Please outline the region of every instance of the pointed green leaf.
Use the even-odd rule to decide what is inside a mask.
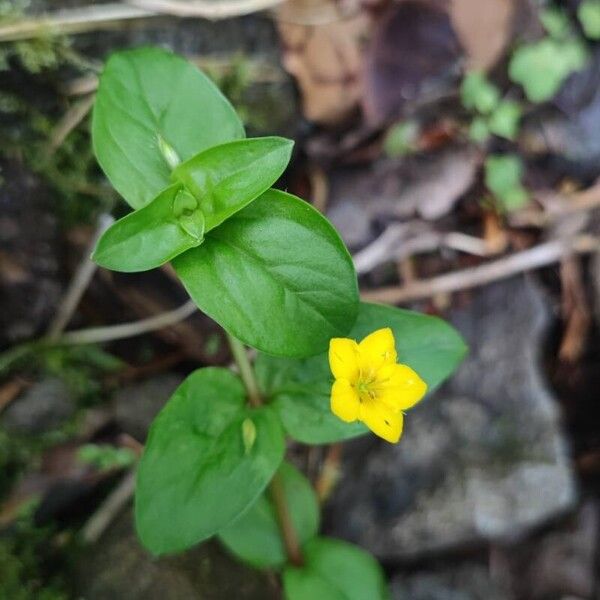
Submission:
[[[226,369],[207,368],[193,372],[176,391],[153,423],[138,470],[135,502],[137,531],[144,545],[155,554],[171,553],[183,550],[213,535],[230,524],[257,499],[272,477],[284,455],[284,439],[280,422],[271,407],[252,409],[246,407],[244,389],[239,379]],[[255,428],[255,438],[250,448],[246,442],[249,419]]]
[[[206,235],[204,244],[176,257],[173,265],[188,292],[199,308],[244,343],[272,354],[292,356],[305,356],[325,351],[330,338],[346,334],[354,323],[358,308],[358,291],[353,263],[341,239],[329,222],[310,205],[291,195],[275,190],[270,190]]]
[[[204,151],[177,167],[173,172],[173,178],[183,183],[192,194],[199,200],[201,209],[205,216],[207,232],[219,225],[230,216],[244,207],[272,186],[282,174],[289,162],[294,141],[278,137],[265,137],[240,140],[213,147]]]
[[[318,537],[308,542],[303,549],[305,564],[301,567],[288,566],[283,573],[283,581],[286,600],[379,600],[387,600],[390,596],[382,569],[374,557],[358,547],[343,541],[330,538]]]
[[[162,265],[181,253],[202,243],[204,230],[204,217],[198,206],[198,201],[178,183],[163,192],[149,204],[142,208],[129,214],[112,225],[100,238],[92,258],[99,265],[109,269],[125,272],[135,272],[148,270]]]
[[[326,353],[304,360],[285,359],[259,354],[255,366],[259,383],[264,394],[271,399],[289,435],[302,443],[319,444],[328,443],[357,436],[368,431],[361,423],[346,423],[337,418],[330,410],[330,393],[333,380],[329,366],[328,357]],[[357,320],[348,337],[359,341],[377,329],[390,326],[394,334],[399,362],[409,365],[426,381],[430,392],[454,371],[465,356],[466,348],[464,341],[452,326],[438,318],[389,306],[361,303]]]
[[[95,154],[103,170],[115,188],[133,208],[140,208],[151,201],[170,184],[171,168],[167,159],[172,155],[184,161],[209,147],[245,137],[243,126],[231,105],[211,81],[193,65],[176,55],[158,48],[141,48],[112,54],[101,77],[93,114],[92,135]],[[166,157],[163,148],[169,148],[170,152]]]
[[[242,560],[258,568],[268,568],[281,567],[286,561],[286,553],[275,511],[268,490],[249,509],[230,526],[219,533],[219,538],[229,551]],[[309,480],[291,464],[284,462],[279,469],[279,473],[293,526],[302,545],[316,535],[319,527],[319,508],[317,499]]]

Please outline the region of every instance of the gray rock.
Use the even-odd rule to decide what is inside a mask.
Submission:
[[[470,354],[450,383],[407,414],[404,438],[399,445],[377,444],[365,455],[364,440],[348,453],[345,476],[331,503],[331,520],[333,533],[361,544],[383,559],[407,559],[490,540],[513,541],[546,521],[573,508],[576,498],[574,483],[554,401],[540,374],[539,349],[551,315],[548,303],[538,290],[525,279],[518,278],[477,291],[469,307],[454,313],[451,318],[470,344]]]
[[[517,597],[532,600],[543,600],[549,598],[577,597],[582,598],[593,598],[598,581],[598,575],[595,563],[597,553],[600,518],[597,504],[591,500],[582,506],[578,513],[563,526],[546,534],[536,536],[521,548],[507,552],[507,560],[511,567],[514,588]]]
[[[25,393],[10,404],[5,411],[0,422],[4,428],[10,432],[31,435],[37,435],[58,429],[63,425],[74,415],[76,404],[71,392],[64,382],[59,379],[52,378],[41,381],[32,385]]]
[[[506,590],[491,578],[489,569],[480,564],[468,562],[453,568],[420,571],[406,575],[396,575],[391,580],[392,596],[394,600],[505,600],[510,597]]]
[[[75,597],[87,600],[222,600],[226,599],[247,600],[267,600],[277,597],[265,574],[242,565],[224,553],[216,543],[205,543],[190,551],[176,556],[160,558],[151,557],[141,546],[133,529],[131,512],[122,514],[98,542],[83,553],[74,569]]]
[[[183,380],[181,376],[173,374],[167,374],[151,378],[122,388],[117,391],[113,399],[113,403],[115,418],[119,426],[126,432],[139,441],[144,442],[151,423],[156,415]]]
[[[45,187],[39,178],[17,163],[2,160],[0,164],[0,295],[2,299],[2,310],[0,314],[0,345],[9,344],[31,337],[40,331],[54,313],[60,298],[61,289],[59,257],[60,251],[60,231],[52,201]]]

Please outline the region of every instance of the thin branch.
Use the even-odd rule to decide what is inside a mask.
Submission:
[[[553,264],[563,257],[572,254],[588,253],[600,250],[600,239],[590,236],[582,235],[574,238],[554,240],[540,244],[531,248],[491,262],[472,268],[454,272],[425,280],[418,280],[405,286],[383,288],[366,292],[362,294],[363,299],[383,303],[396,304],[409,302],[430,297],[440,293],[446,293],[481,286],[520,273]]]
[[[155,17],[157,13],[122,3],[108,3],[78,8],[60,10],[37,17],[28,18],[0,26],[0,42],[15,41],[50,35],[62,35],[82,33],[104,28],[109,28],[126,21],[151,17]]]
[[[93,93],[82,98],[73,104],[57,124],[51,133],[49,141],[45,150],[45,158],[49,158],[62,144],[70,133],[83,121],[90,111],[94,103],[95,97]]]
[[[197,17],[213,20],[217,20],[244,15],[274,7],[282,2],[282,0],[237,0],[223,1],[193,0],[186,2],[179,0],[133,0],[125,3],[119,2],[108,3],[56,11],[37,17],[28,18],[0,26],[0,42],[15,41],[43,36],[75,34],[110,28],[129,21],[168,15],[183,17]]]
[[[329,498],[335,487],[340,477],[340,465],[343,448],[342,443],[334,443],[329,448],[326,456],[324,460],[320,475],[315,484],[315,491],[320,503],[322,504]]]
[[[186,18],[193,17],[199,17],[211,20],[219,20],[232,17],[245,15],[272,8],[282,3],[284,0],[230,0],[221,2],[206,0],[128,0],[128,4],[148,11]]]
[[[76,309],[98,266],[89,258],[91,253],[95,247],[98,240],[104,232],[114,222],[114,218],[108,214],[104,214],[99,217],[96,231],[88,246],[84,251],[84,255],[78,267],[67,291],[61,301],[57,312],[48,329],[47,338],[50,341],[56,341],[60,336],[71,319],[73,314]]]
[[[600,208],[600,182],[598,182],[586,189],[566,195],[552,193],[539,199],[541,201],[545,198],[544,206],[547,206],[547,210],[543,211],[532,209],[516,212],[510,216],[510,224],[514,226],[533,226],[542,227],[553,223],[558,219],[567,215],[590,211]]]
[[[191,316],[198,308],[190,299],[183,305],[176,309],[148,318],[133,322],[109,326],[78,330],[65,333],[54,342],[58,345],[71,345],[99,343],[137,336],[173,325]]]
[[[135,488],[135,472],[131,471],[126,474],[96,511],[85,524],[81,531],[81,536],[84,542],[88,544],[94,543],[99,539],[110,524],[133,496]]]
[[[353,256],[357,274],[363,274],[369,272],[380,264],[391,261],[398,261],[417,254],[427,253],[445,247],[478,256],[486,256],[490,254],[485,240],[459,232],[449,232],[445,233],[433,231],[422,223],[414,222],[391,224],[377,239]]]

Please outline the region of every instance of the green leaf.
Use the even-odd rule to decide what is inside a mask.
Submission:
[[[417,139],[419,132],[419,124],[415,121],[409,120],[397,123],[390,128],[385,136],[384,145],[384,150],[387,156],[394,158],[408,154],[415,149]]]
[[[506,210],[514,210],[520,208],[528,201],[529,197],[528,193],[522,185],[521,181],[524,169],[521,159],[517,155],[509,154],[504,155],[490,155],[485,162],[485,183],[488,188],[495,196]]]
[[[101,237],[92,257],[94,261],[105,268],[125,272],[135,272],[148,270],[162,265],[181,253],[202,243],[204,232],[204,216],[198,207],[198,201],[178,183],[167,189],[146,206],[129,214],[112,225]]]
[[[549,37],[537,42],[521,46],[514,52],[509,64],[509,75],[511,80],[522,85],[528,99],[533,102],[543,102],[553,97],[559,90],[569,75],[585,66],[588,55],[583,43],[577,39],[557,40]]]
[[[550,7],[540,11],[540,19],[544,28],[551,37],[562,39],[568,37],[572,30],[569,18],[565,11],[556,7]]]
[[[469,136],[471,140],[478,143],[482,143],[486,141],[489,137],[490,133],[487,123],[484,117],[476,116],[471,122],[469,129]]]
[[[213,535],[228,525],[255,502],[270,480],[283,458],[284,438],[279,419],[270,407],[246,408],[244,389],[239,379],[226,369],[206,368],[193,372],[175,392],[153,423],[137,475],[135,504],[137,530],[144,545],[155,555],[181,551]],[[244,442],[244,422],[251,421],[256,429],[255,438],[250,449]]]
[[[301,361],[273,357],[259,353],[255,367],[260,386],[265,396],[272,400],[289,435],[300,442],[311,444],[323,444],[357,436],[368,431],[361,423],[345,423],[330,412],[330,393],[332,380],[327,353]],[[347,337],[359,341],[373,331],[385,327],[390,327],[394,334],[399,361],[412,367],[427,383],[430,392],[454,371],[466,354],[465,343],[453,327],[439,318],[389,306],[361,303],[357,321]]]
[[[464,107],[470,109],[474,109],[483,114],[490,113],[496,106],[500,98],[500,94],[496,86],[489,82],[484,74],[476,71],[466,73],[461,86],[461,99]]]
[[[517,136],[519,129],[519,124],[522,112],[518,103],[508,100],[501,102],[490,116],[488,123],[489,130],[496,135],[507,139],[512,140]]]
[[[320,537],[312,540],[305,545],[303,552],[305,563],[302,567],[287,566],[283,574],[283,582],[286,600],[379,600],[387,600],[390,596],[382,569],[375,558],[358,547],[343,541],[330,538]]]
[[[293,141],[278,137],[265,137],[234,141],[204,151],[182,164],[173,171],[173,178],[182,182],[199,201],[201,210],[205,216],[207,232],[216,227],[271,187],[281,175],[289,162],[293,146]]]
[[[140,208],[151,201],[170,184],[171,169],[162,148],[170,148],[183,161],[212,146],[245,137],[243,127],[233,108],[212,82],[194,66],[178,56],[159,48],[141,48],[112,54],[101,77],[93,114],[92,135],[95,154],[103,170],[115,188],[133,208]]]
[[[305,356],[325,351],[330,338],[346,334],[354,323],[358,308],[358,291],[352,260],[338,234],[328,221],[306,202],[283,192],[270,190],[206,235],[202,245],[179,256],[173,261],[173,265],[188,292],[199,308],[237,338],[249,345],[271,354],[293,356]]]
[[[281,567],[286,561],[286,552],[282,539],[274,507],[266,491],[252,507],[248,510],[229,527],[219,533],[220,540],[232,553],[242,560],[258,568],[270,568]],[[302,545],[317,534],[319,526],[319,506],[310,482],[293,465],[283,462],[279,471],[293,526]]]
[[[600,40],[600,0],[584,0],[580,4],[577,10],[578,18],[583,28],[585,35],[592,40]]]

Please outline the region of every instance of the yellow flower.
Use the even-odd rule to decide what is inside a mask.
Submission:
[[[414,370],[406,365],[398,364],[394,337],[391,328],[384,328],[371,333],[359,343],[349,338],[331,338],[329,349],[329,359],[330,367],[335,379],[331,393],[331,409],[334,414],[345,422],[361,421],[378,436],[389,442],[396,443],[401,436],[403,425],[403,411],[409,409],[422,399],[426,392],[427,385]]]

